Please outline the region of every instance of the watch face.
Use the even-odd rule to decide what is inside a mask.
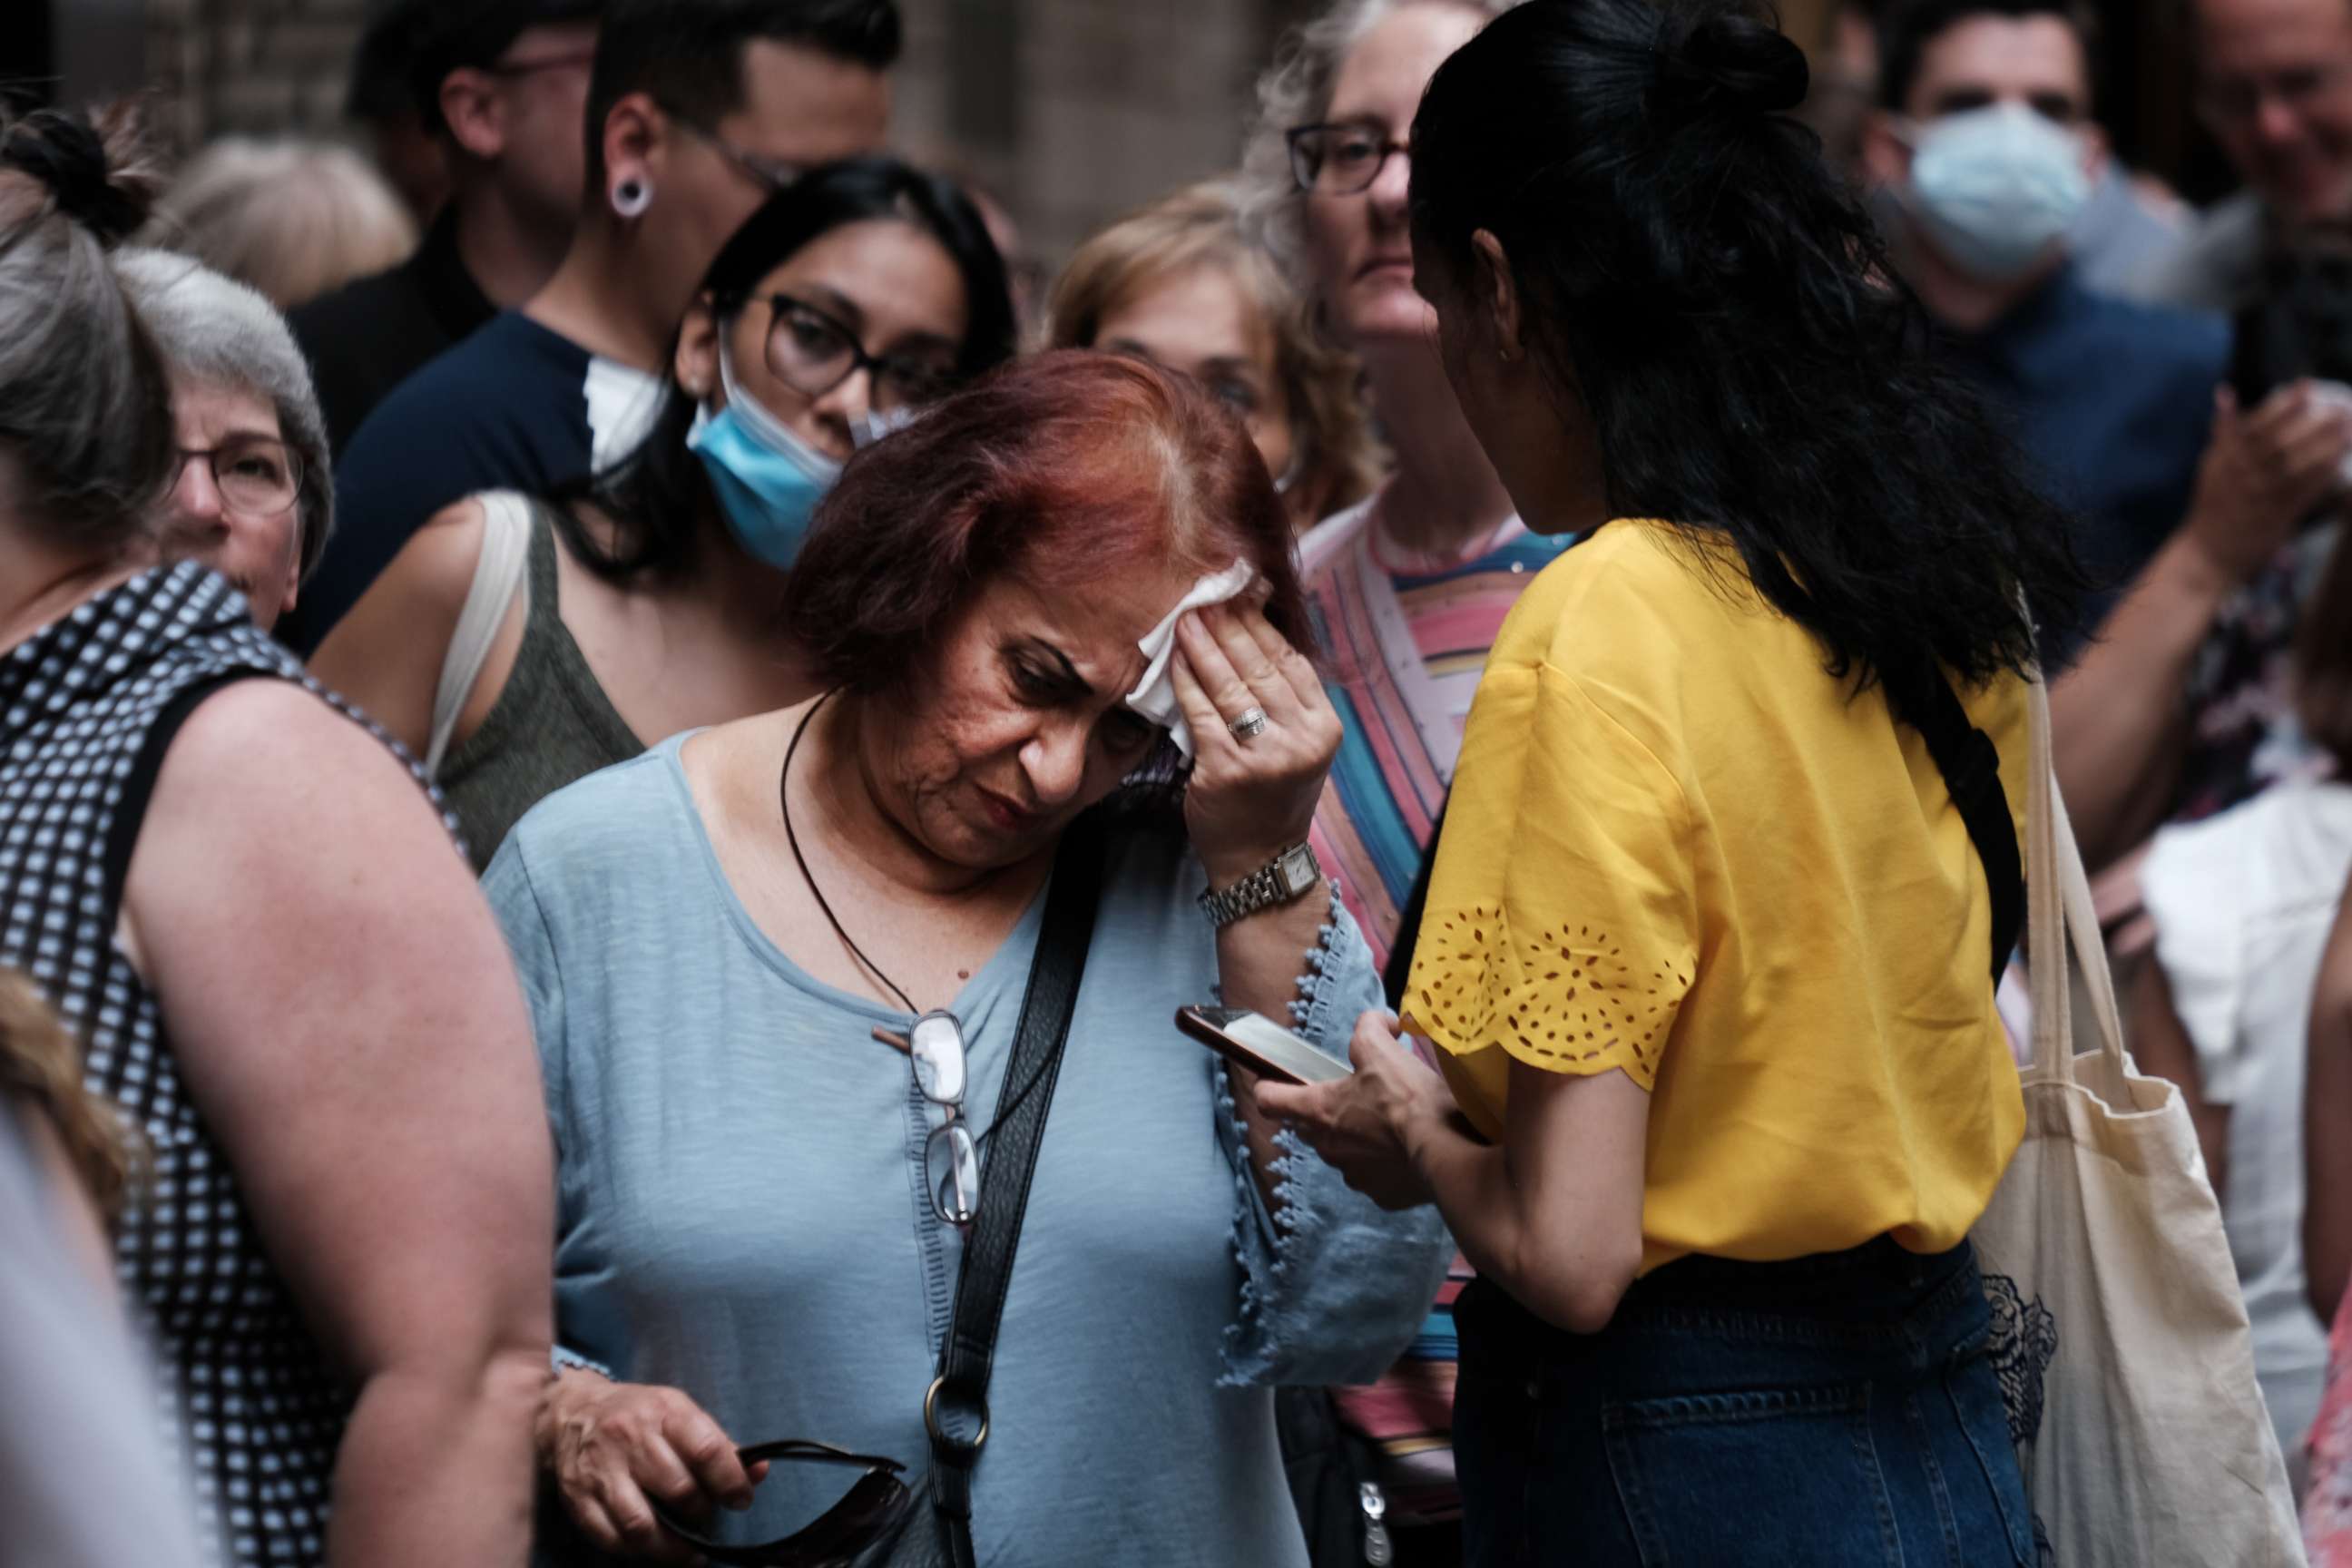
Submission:
[[[1311,888],[1319,876],[1319,868],[1309,846],[1301,844],[1286,852],[1277,862],[1277,872],[1286,897],[1296,897]]]

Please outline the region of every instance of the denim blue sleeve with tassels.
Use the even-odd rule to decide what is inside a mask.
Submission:
[[[1249,1166],[1249,1147],[1222,1063],[1216,1068],[1221,1109],[1221,1139],[1236,1167],[1235,1253],[1243,1273],[1236,1321],[1225,1330],[1224,1385],[1368,1384],[1389,1367],[1388,1347],[1405,1344],[1423,1321],[1454,1248],[1433,1207],[1390,1215],[1353,1190],[1287,1131],[1277,1135],[1276,1207],[1270,1210]],[[1306,953],[1287,1023],[1318,1049],[1345,1059],[1356,1021],[1363,1012],[1385,1006],[1380,975],[1352,919],[1334,893],[1317,947]]]

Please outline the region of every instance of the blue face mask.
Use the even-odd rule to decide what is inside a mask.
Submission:
[[[1937,250],[1962,271],[1989,282],[2008,282],[2029,272],[2069,230],[2089,198],[2079,137],[2021,104],[2004,103],[1944,116],[1917,132],[1906,203]]]
[[[722,339],[719,362],[727,405],[714,415],[706,405],[698,413],[686,444],[700,458],[709,476],[730,531],[750,554],[773,568],[789,569],[794,563],[809,531],[814,509],[840,475],[842,465],[814,448],[739,387]]]

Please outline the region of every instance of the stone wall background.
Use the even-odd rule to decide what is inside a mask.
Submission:
[[[1255,80],[1285,25],[1315,8],[1310,0],[902,0],[908,46],[896,79],[895,142],[910,157],[958,164],[987,184],[1024,224],[1034,253],[1052,263],[1108,218],[1178,184],[1229,168],[1236,159]],[[160,93],[163,122],[184,151],[224,132],[338,134],[347,59],[362,22],[366,0],[47,0],[61,95],[84,101],[143,83]],[[39,6],[45,0],[0,0],[0,7]]]

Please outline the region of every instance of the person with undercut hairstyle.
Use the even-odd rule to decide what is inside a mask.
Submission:
[[[544,494],[614,462],[636,446],[660,405],[659,371],[697,288],[727,238],[767,199],[814,164],[877,150],[884,138],[890,94],[885,73],[898,53],[901,26],[894,0],[614,0],[604,10],[587,94],[584,189],[571,249],[545,285],[407,380],[370,416],[341,459],[337,479],[340,529],[289,641],[311,652],[418,529],[454,500],[489,489]]]

